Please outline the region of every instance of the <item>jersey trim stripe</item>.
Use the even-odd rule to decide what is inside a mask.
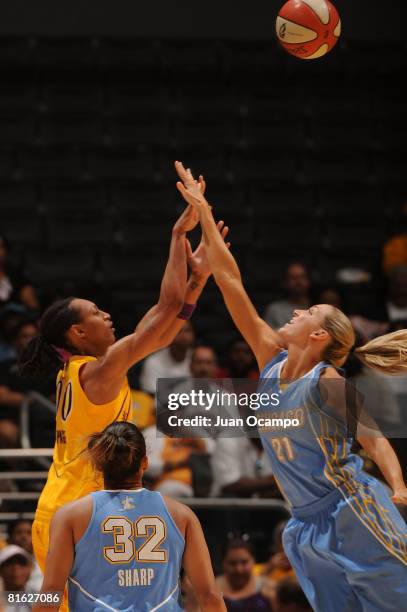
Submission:
[[[312,420],[307,412],[309,422],[317,440],[325,457],[330,473],[328,475],[328,470],[324,470],[326,478],[339,489],[346,502],[360,522],[365,526],[380,544],[393,556],[400,560],[403,564],[407,565],[407,558],[402,556],[393,548],[391,544],[383,540],[382,534],[377,533],[374,525],[369,524],[369,519],[363,509],[359,502],[354,495],[357,482],[349,472],[345,472],[348,478],[344,474],[345,469],[338,465],[341,475],[336,474],[327,450],[322,440],[322,436],[318,435],[313,425]],[[350,497],[344,492],[338,482],[337,476],[342,477],[341,485],[347,488]],[[358,512],[351,502],[354,500],[359,509],[360,515]]]
[[[171,599],[171,598],[177,590],[179,588],[179,584],[177,583],[175,587],[167,597],[159,604],[156,607],[152,608],[150,612],[154,612],[160,608]]]
[[[79,588],[81,592],[91,599],[91,600],[96,602],[112,612],[120,612],[120,611],[110,606],[104,602],[97,598],[92,595],[83,588],[80,584],[80,583],[71,577],[68,577],[69,581]]]

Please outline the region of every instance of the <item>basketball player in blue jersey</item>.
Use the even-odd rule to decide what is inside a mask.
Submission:
[[[357,439],[380,469],[393,492],[391,497],[380,482],[363,472],[361,459],[350,451],[351,442],[346,431],[344,381],[338,370],[352,351],[364,365],[387,374],[398,374],[407,372],[407,330],[401,330],[376,339],[354,350],[355,335],[350,321],[339,309],[323,304],[294,312],[292,320],[278,331],[271,329],[259,316],[244,288],[236,261],[217,234],[211,208],[189,170],[175,162],[181,180],[177,186],[185,200],[197,208],[212,272],[234,322],[254,352],[261,372],[261,392],[279,393],[280,405],[268,409],[279,417],[298,418],[301,426],[283,431],[271,428],[259,431],[263,445],[271,461],[275,477],[292,510],[292,518],[287,525],[283,537],[285,551],[313,608],[320,612],[395,612],[407,610],[407,527],[393,503],[407,504],[407,492],[399,462],[387,439],[372,434],[367,425],[358,424]]]
[[[105,489],[84,497],[61,508],[54,516],[50,530],[50,543],[42,592],[63,591],[68,580],[69,609],[75,612],[101,612],[106,610],[125,612],[181,611],[179,577],[182,566],[194,589],[202,612],[226,612],[225,603],[216,585],[208,550],[200,524],[196,516],[188,507],[157,492],[146,490],[142,485],[142,475],[148,464],[144,437],[132,423],[115,422],[102,431],[91,436],[88,446],[89,459],[97,471],[103,474]],[[33,606],[38,611],[57,611],[59,606]]]

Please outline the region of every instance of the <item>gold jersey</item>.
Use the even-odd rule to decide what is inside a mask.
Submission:
[[[131,416],[131,392],[126,378],[116,398],[112,401],[105,404],[95,405],[87,397],[80,383],[79,373],[82,366],[95,359],[94,357],[72,356],[63,369],[59,372],[56,385],[56,439],[53,456],[53,462],[50,468],[46,484],[42,492],[37,506],[36,519],[48,522],[57,509],[67,503],[103,488],[102,478],[96,475],[86,456],[87,441],[91,434],[102,430],[114,421],[128,421]]]

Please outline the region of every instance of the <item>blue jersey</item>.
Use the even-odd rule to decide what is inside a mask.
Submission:
[[[363,459],[349,451],[353,440],[346,435],[346,423],[338,420],[323,403],[319,390],[319,380],[322,371],[331,364],[320,362],[306,375],[288,385],[280,387],[280,374],[288,353],[283,350],[263,369],[259,386],[259,393],[278,394],[279,402],[278,406],[260,408],[258,417],[270,417],[278,419],[298,419],[299,426],[284,429],[278,425],[273,427],[259,427],[259,433],[265,450],[271,462],[274,474],[284,496],[290,505],[294,507],[306,506],[330,493],[333,489],[340,487],[349,492],[353,491],[356,477],[361,470]]]
[[[140,489],[128,491],[100,491],[92,494],[93,502],[93,513],[87,529],[75,547],[75,561],[68,581],[69,607],[73,612],[101,612],[106,610],[125,612],[152,612],[159,610],[174,612],[182,610],[180,603],[179,577],[185,542],[160,493]]]

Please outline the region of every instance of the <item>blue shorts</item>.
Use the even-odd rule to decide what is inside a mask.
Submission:
[[[361,472],[354,480],[352,485],[346,484],[306,507],[293,509],[293,517],[287,524],[283,537],[284,548],[300,583],[314,610],[318,612],[407,612],[407,525],[390,499],[388,491],[379,481]]]

